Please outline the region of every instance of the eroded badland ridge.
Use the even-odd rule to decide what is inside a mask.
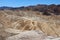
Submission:
[[[38,6],[20,7],[20,9],[19,8],[10,8],[9,7],[8,8],[6,7],[4,8],[3,7],[0,9],[0,40],[5,40],[6,39],[6,40],[45,40],[45,39],[44,39],[46,36],[60,37],[60,5],[49,5],[48,7],[47,5],[37,5]],[[21,35],[20,37],[19,35]],[[48,40],[47,38],[46,40]],[[51,40],[53,40],[52,38]],[[34,35],[32,36],[32,35]],[[19,39],[19,38],[21,38]],[[42,32],[41,32],[42,31]],[[40,36],[39,36],[40,35]],[[25,36],[25,37],[24,37]],[[44,36],[45,36],[45,37]],[[18,37],[18,38],[17,37]],[[16,38],[16,39],[15,39]],[[25,39],[24,39],[25,38]],[[56,39],[55,40],[56,40]]]

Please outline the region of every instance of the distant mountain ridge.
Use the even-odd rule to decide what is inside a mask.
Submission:
[[[8,9],[9,10],[23,10],[26,11],[24,10],[30,11],[28,10],[35,11],[44,12],[44,14],[46,14],[50,15],[50,13],[53,13],[57,15],[60,15],[60,4],[58,5],[53,4],[49,5],[42,4],[38,4],[38,5],[29,6],[25,7],[24,6],[20,7],[14,7],[16,8],[12,7],[5,7],[7,6],[0,7],[0,10]]]
[[[0,6],[0,10],[9,9],[14,8],[12,7],[2,6],[1,8]]]

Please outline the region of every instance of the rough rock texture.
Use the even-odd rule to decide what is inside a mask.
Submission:
[[[19,34],[12,36],[6,38],[6,40],[60,40],[60,37],[55,38],[57,37],[47,36],[41,31],[35,30],[37,31],[30,31],[20,32]]]
[[[13,36],[7,38],[6,40],[42,40],[46,37],[43,36],[46,36],[42,33],[37,31],[28,31],[24,32],[20,32],[20,34]]]
[[[39,31],[42,31],[44,34],[48,36],[59,37],[60,36],[60,15],[57,16],[57,15],[52,15],[52,16],[44,16],[44,15],[40,14],[40,12],[32,12],[32,11],[11,11],[11,10],[4,10],[4,11],[1,10],[0,12],[0,39],[1,37],[5,39],[5,37],[9,37],[14,35],[19,34],[20,31],[22,32],[23,31],[39,30]],[[11,31],[13,29],[13,31]],[[10,29],[8,30],[8,29]],[[21,30],[19,31],[19,30]],[[14,32],[13,32],[14,31]],[[1,39],[2,40],[2,39]]]

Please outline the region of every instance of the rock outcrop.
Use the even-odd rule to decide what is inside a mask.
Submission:
[[[16,12],[18,11],[7,10],[3,10],[3,12],[1,9],[0,14],[0,37],[1,35],[0,39],[1,37],[5,39],[7,37],[11,38],[10,37],[10,36],[13,37],[18,34],[18,35],[21,35],[20,32],[23,32],[23,36],[22,34],[23,37],[25,31],[37,30],[42,31],[45,35],[50,36],[56,37],[60,37],[60,15],[55,15],[47,16],[40,14],[41,13],[40,12],[26,11],[20,11]],[[31,35],[36,35],[34,33],[32,34]],[[35,36],[38,37],[39,37],[40,36]],[[37,14],[38,12],[39,14]],[[30,33],[29,31],[28,35],[29,33]],[[17,36],[19,37],[21,36]],[[37,32],[37,34],[38,34],[38,33]],[[27,34],[26,33],[26,35],[27,35]],[[20,38],[18,38],[18,39],[19,39]],[[38,39],[39,39],[40,38],[38,38]],[[1,38],[1,40],[2,40],[2,39]],[[34,40],[35,40],[35,39],[34,38]],[[29,36],[30,36],[30,35],[29,35]]]
[[[46,37],[43,36],[45,36],[42,32],[34,31],[27,31],[23,32],[20,32],[20,34],[13,36],[7,38],[6,40],[42,40]]]

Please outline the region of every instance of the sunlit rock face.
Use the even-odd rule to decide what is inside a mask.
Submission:
[[[60,37],[60,15],[57,16],[57,15],[46,16],[41,14],[43,12],[33,12],[33,11],[20,11],[20,10],[19,11],[5,10],[4,11],[0,11],[0,39],[1,37],[3,38],[1,40],[4,38],[4,39],[8,40],[13,37],[14,40],[14,36],[21,35],[20,33],[22,32],[23,34],[22,34],[22,37],[23,37],[23,35],[26,35],[27,36],[27,33],[24,32],[29,31],[28,34],[30,33],[30,31],[32,31],[32,30],[38,30],[38,31],[42,31],[44,33],[44,35],[46,35],[46,36],[52,36],[52,37]],[[41,36],[37,36],[37,35],[42,35],[37,33],[37,35],[35,36],[37,38],[38,37],[38,40],[39,40],[39,37],[41,37]],[[30,36],[30,35],[35,35],[34,33],[35,33],[35,31],[33,31],[34,32],[33,34],[28,35]],[[33,40],[33,39],[32,39],[33,37],[30,39]],[[20,36],[18,36],[19,38]],[[8,39],[5,39],[8,38]],[[18,38],[18,39],[21,40]],[[28,39],[25,39],[28,40]],[[37,13],[39,13],[37,14]],[[35,40],[35,38],[34,39]],[[25,34],[24,33],[25,33]],[[47,37],[46,37],[47,38]],[[43,39],[43,38],[42,38]],[[57,39],[57,38],[56,39]],[[58,38],[59,39],[59,38]],[[12,39],[11,39],[12,40]],[[53,40],[53,39],[52,40]]]
[[[42,32],[36,31],[26,31],[24,32],[20,32],[20,34],[13,36],[7,38],[6,40],[42,40],[46,37],[45,36]]]
[[[45,35],[42,31],[34,30],[33,31],[29,31],[21,32],[19,34],[12,36],[6,38],[6,40],[60,40],[60,37],[56,37],[58,38],[54,37]]]

